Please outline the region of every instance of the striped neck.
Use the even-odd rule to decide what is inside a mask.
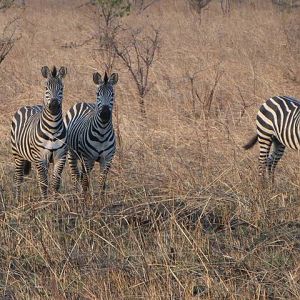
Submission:
[[[42,113],[43,117],[44,117],[48,120],[53,122],[57,122],[61,120],[62,120],[62,111],[63,110],[59,109],[58,113],[53,115],[53,113],[52,115],[49,108],[45,106]]]
[[[101,114],[100,110],[97,110],[95,115],[94,122],[94,123],[99,124],[97,125],[102,127],[100,128],[105,128],[109,126],[112,122],[112,120],[111,116],[108,122],[107,121],[105,122],[101,119],[100,112]]]
[[[63,132],[65,128],[62,116],[62,113],[61,108],[57,114],[53,115],[49,112],[51,111],[45,107],[43,110],[41,118],[41,123],[42,127],[43,125],[45,126],[45,130],[49,133],[56,136],[61,134],[62,130]]]

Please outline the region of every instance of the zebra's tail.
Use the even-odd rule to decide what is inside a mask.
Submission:
[[[28,175],[30,173],[31,167],[31,162],[29,161],[25,161],[24,170],[24,175]]]
[[[247,150],[251,149],[257,142],[258,140],[258,136],[257,134],[251,138],[248,143],[243,146],[244,149]]]

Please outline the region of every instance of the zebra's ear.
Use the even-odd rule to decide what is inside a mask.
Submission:
[[[49,74],[51,73],[48,67],[49,66],[43,66],[41,70],[42,75],[44,78],[48,78]]]
[[[59,76],[60,78],[64,78],[66,76],[67,72],[67,68],[62,66],[59,71]]]
[[[112,85],[115,85],[118,81],[118,74],[117,73],[113,73],[110,77],[109,79],[109,83]]]
[[[93,80],[96,85],[100,85],[102,82],[101,75],[97,72],[96,71],[93,75]]]

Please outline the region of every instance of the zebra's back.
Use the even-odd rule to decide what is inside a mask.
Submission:
[[[79,122],[77,121],[79,120],[85,123],[85,120],[87,120],[94,114],[95,110],[95,104],[82,102],[83,103],[77,103],[70,108],[65,117],[65,124],[68,129],[69,129],[73,128],[74,124]]]
[[[300,134],[299,130],[300,112],[300,101],[295,98],[287,96],[276,96],[269,99],[261,106],[257,115],[257,120],[256,120],[258,135],[263,139],[269,136],[273,136],[277,138],[282,144],[293,149],[300,149]]]
[[[18,109],[14,115],[12,120],[11,131],[11,139],[13,155],[19,155],[25,158],[30,161],[34,160],[34,154],[32,151],[32,141],[33,131],[41,115],[43,109],[43,105],[37,105],[35,106],[25,106]]]

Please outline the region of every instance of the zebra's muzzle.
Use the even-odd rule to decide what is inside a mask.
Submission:
[[[51,99],[49,106],[50,113],[53,115],[54,115],[58,114],[61,108],[59,101],[55,98]]]
[[[108,105],[104,105],[106,106],[103,106],[102,111],[101,109],[100,116],[101,120],[103,123],[107,123],[110,120],[111,116],[111,112]]]

